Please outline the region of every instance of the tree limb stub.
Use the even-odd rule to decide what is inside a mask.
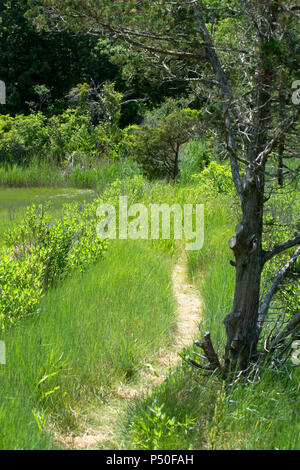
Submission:
[[[204,351],[205,355],[209,362],[212,369],[221,369],[221,365],[218,356],[215,351],[211,340],[210,334],[211,333],[207,332],[204,335],[204,340],[202,341],[197,340],[194,344],[198,347],[202,349]]]

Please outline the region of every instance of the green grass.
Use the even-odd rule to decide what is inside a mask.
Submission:
[[[33,319],[27,319],[1,336],[7,347],[7,365],[0,365],[1,396],[0,421],[0,449],[42,449],[51,448],[51,438],[46,431],[41,431],[43,419],[37,417],[50,412],[62,426],[73,426],[71,408],[80,412],[81,403],[97,398],[101,401],[120,380],[131,380],[145,361],[149,362],[154,357],[162,343],[168,344],[175,320],[168,258],[154,252],[147,244],[124,242],[114,242],[103,260],[83,276],[78,276],[66,282],[60,287],[49,292],[41,303],[40,315]]]
[[[200,379],[197,373],[183,363],[171,370],[166,380],[160,385],[154,388],[150,394],[136,400],[128,406],[126,418],[119,426],[119,432],[127,449],[142,450],[185,450],[202,448],[203,444],[206,440],[207,422],[212,420],[218,387],[217,379]]]
[[[65,186],[63,175],[61,171],[57,167],[38,163],[34,163],[28,167],[24,167],[16,165],[8,165],[0,167],[0,185],[7,187],[57,187]]]
[[[299,450],[300,446],[300,372],[298,368],[290,370],[275,371],[265,370],[261,375],[261,380],[255,383],[229,389],[226,393],[220,395],[218,399],[216,418],[210,423],[210,449],[235,450]]]
[[[205,331],[210,331],[213,342],[218,345],[220,350],[224,347],[225,335],[225,330],[222,322],[226,315],[230,312],[233,298],[233,293],[235,278],[235,270],[229,263],[232,256],[231,252],[228,246],[228,241],[232,235],[233,228],[235,224],[234,210],[229,207],[233,205],[232,199],[224,197],[208,201],[205,205],[205,237],[203,249],[199,251],[188,252],[188,270],[190,277],[201,293],[203,304],[203,320],[201,323],[200,335]]]
[[[71,168],[66,167],[62,168],[46,162],[42,162],[34,160],[26,167],[15,165],[0,166],[0,186],[7,187],[60,187],[83,188],[95,189],[100,192],[106,186],[114,181],[118,178],[122,178],[140,173],[139,167],[134,161],[122,159],[122,160],[109,161],[103,160],[95,161],[94,163],[90,162],[90,166],[75,166]]]
[[[222,389],[222,381],[215,377],[207,378],[202,373],[192,369],[183,362],[178,368],[171,372],[169,378],[148,396],[139,400],[129,408],[125,425],[121,430],[129,448],[166,450],[173,449],[233,449],[237,450],[272,449],[300,449],[300,370],[288,368],[278,371],[267,369],[261,373],[260,381],[244,386]],[[210,331],[213,342],[221,357],[224,351],[225,331],[223,320],[231,309],[233,295],[235,271],[229,262],[232,256],[228,247],[228,241],[234,230],[236,218],[234,207],[230,198],[222,196],[205,202],[205,242],[202,250],[188,253],[188,271],[191,278],[200,291],[203,301],[203,319],[199,326],[199,338],[202,338],[205,331]],[[185,352],[190,356],[192,347]],[[129,427],[130,433],[126,432]]]
[[[6,188],[0,187],[0,247],[3,242],[3,232],[22,220],[25,214],[27,207],[33,204],[43,204],[47,202],[51,204],[51,212],[54,218],[59,215],[64,204],[72,202],[80,202],[92,200],[95,196],[94,190],[82,190],[63,188]]]
[[[300,373],[299,368],[295,370],[271,371],[267,369],[262,373],[260,382],[226,390],[226,393],[222,393],[211,402],[210,407],[214,409],[215,418],[209,421],[206,437],[202,443],[198,440],[198,447],[207,446],[214,449],[245,449],[249,450],[260,449],[300,449],[300,414],[299,383]],[[205,235],[206,242],[202,251],[191,253],[188,260],[189,272],[201,293],[204,307],[204,320],[200,328],[200,338],[206,330],[211,332],[212,339],[222,357],[225,340],[225,329],[223,323],[224,318],[231,310],[235,277],[235,270],[229,263],[232,256],[228,247],[228,241],[235,225],[233,216],[228,209],[229,204],[222,197],[222,201],[214,201],[206,206],[207,220]]]
[[[163,384],[156,388],[150,396],[138,401],[129,408],[125,429],[120,431],[126,436],[126,428],[130,427],[131,433],[127,437],[127,444],[129,448],[144,449],[153,449],[153,445],[160,450],[181,449],[194,449],[205,448],[208,444],[207,436],[210,422],[212,422],[220,382],[216,377],[208,378],[204,377],[184,363],[171,372],[169,377]],[[188,193],[199,201],[205,202],[205,239],[203,248],[198,251],[187,252],[188,273],[190,277],[201,292],[203,303],[203,314],[199,332],[200,339],[205,331],[211,330],[213,341],[221,347],[224,340],[222,317],[226,314],[231,302],[234,270],[230,271],[229,259],[230,255],[227,240],[230,235],[234,221],[234,214],[230,207],[232,200],[228,197],[217,198],[205,201],[205,196],[197,194],[196,188],[190,188]],[[175,425],[162,424],[156,408],[161,409],[161,413],[166,415],[165,421],[170,419]],[[179,202],[183,196],[187,198],[186,189],[181,188],[176,194]],[[191,354],[191,347],[185,353]]]
[[[41,304],[41,314],[35,319],[27,319],[1,337],[6,341],[8,362],[6,366],[0,366],[0,448],[52,448],[51,437],[43,428],[43,413],[66,428],[74,426],[74,413],[81,413],[89,400],[104,400],[121,380],[134,380],[136,373],[145,361],[150,362],[161,344],[167,345],[172,335],[174,305],[171,289],[169,254],[173,252],[173,243],[162,241],[150,243],[113,242],[104,259],[87,273],[69,280],[60,287],[48,293]],[[183,363],[170,373],[169,378],[149,395],[136,401],[129,409],[121,430],[128,449],[300,449],[300,430],[299,369],[276,371],[265,370],[259,383],[223,389],[221,381],[216,377],[208,378]],[[189,184],[145,183],[140,179],[134,191],[138,201],[161,203],[205,203],[205,238],[203,250],[188,253],[188,273],[200,291],[203,301],[203,318],[199,330],[199,339],[208,329],[221,356],[225,339],[224,318],[231,310],[235,271],[229,263],[232,256],[227,243],[234,230],[237,218],[231,197],[222,195],[206,200],[197,185]],[[192,346],[185,352],[191,355]],[[8,196],[5,205],[9,205]]]

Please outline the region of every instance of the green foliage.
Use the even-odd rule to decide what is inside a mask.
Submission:
[[[37,30],[27,16],[30,5],[30,0],[6,0],[0,3],[0,38],[2,46],[0,52],[0,76],[7,86],[7,104],[4,108],[4,113],[15,114],[26,114],[32,109],[42,109],[49,116],[59,113],[66,109],[68,105],[65,97],[69,90],[77,84],[92,80],[96,83],[102,83],[107,80],[117,81],[119,86],[124,86],[121,77],[121,69],[110,61],[113,54],[113,50],[102,52],[98,46],[98,39],[94,37],[87,37],[80,34],[74,35],[67,31],[43,33]],[[48,90],[47,97],[39,93],[43,90]]]
[[[132,426],[132,436],[134,444],[139,449],[153,450],[164,449],[167,442],[169,443],[170,437],[176,436],[179,441],[181,437],[180,434],[186,434],[194,430],[196,418],[189,418],[186,414],[183,421],[177,421],[175,416],[169,417],[164,410],[165,406],[162,403],[160,407],[155,402],[147,408],[147,411],[143,410],[144,415],[143,419],[137,419]]]
[[[176,450],[199,449],[199,443],[205,441],[205,421],[211,419],[213,412],[213,405],[218,387],[217,381],[213,378],[209,380],[203,380],[203,388],[195,383],[196,377],[189,368],[182,364],[170,371],[166,380],[153,389],[152,393],[141,398],[131,405],[128,410],[127,417],[120,430],[126,441],[127,448],[153,450]]]
[[[174,307],[168,258],[154,251],[145,243],[124,242],[112,243],[103,259],[82,275],[76,274],[55,289],[49,290],[40,305],[40,314],[24,321],[18,326],[1,333],[0,338],[5,341],[7,352],[7,364],[0,367],[0,449],[51,449],[53,423],[63,426],[63,431],[74,432],[75,418],[81,415],[88,402],[92,402],[99,408],[121,381],[130,381],[140,368],[141,362],[153,359],[162,345],[168,345],[172,338],[174,321]]]
[[[21,318],[35,313],[42,296],[48,288],[74,271],[82,272],[91,264],[96,262],[102,255],[106,247],[106,243],[98,239],[96,232],[96,213],[97,203],[82,205],[76,204],[65,205],[63,216],[60,220],[52,221],[46,209],[42,206],[37,207],[33,205],[28,208],[23,222],[8,230],[6,236],[6,245],[10,251],[2,250],[0,261],[0,284],[1,306],[0,315],[1,329],[13,324]]]
[[[0,294],[1,298],[0,311],[0,329],[3,330],[5,326],[12,325],[22,317],[27,316],[35,312],[41,299],[43,291],[43,284],[42,280],[43,274],[43,267],[39,259],[39,253],[34,249],[31,256],[24,259],[16,259],[11,251],[9,254],[0,253]]]
[[[82,112],[80,108],[68,109],[61,114],[48,119],[40,112],[32,113],[28,116],[19,115],[14,118],[4,115],[0,117],[0,158],[2,162],[12,164],[27,165],[34,160],[45,161],[56,163],[63,163],[67,166],[78,164],[82,165],[100,158],[115,158],[119,153],[118,132],[115,127],[115,121],[112,125],[109,120],[101,122],[95,127],[92,122],[90,114]]]
[[[49,208],[49,212],[52,218],[58,218],[62,216],[64,205],[73,202],[82,203],[92,201],[95,196],[93,190],[84,190],[60,188],[44,188],[36,187],[34,188],[0,188],[0,246],[4,245],[5,234],[6,230],[22,222],[26,214],[27,208],[33,204],[37,206],[41,204],[44,205],[47,198],[51,203]]]
[[[146,195],[150,188],[149,182],[141,175],[135,175],[132,177],[128,177],[123,179],[119,179],[119,178],[106,188],[103,194],[100,199],[104,203],[115,205],[119,204],[119,196],[126,195],[129,203],[135,203],[139,201],[145,200]]]
[[[131,126],[125,130],[122,144],[127,154],[133,157],[143,168],[145,173],[151,178],[158,177],[167,177],[176,179],[179,171],[179,155],[180,147],[185,143],[193,136],[199,133],[200,119],[200,112],[189,108],[183,109],[173,100],[168,100],[163,109],[158,110],[146,118],[146,124],[139,126]],[[170,107],[172,111],[167,114]]]
[[[118,128],[119,120],[121,116],[121,103],[123,95],[115,90],[115,83],[107,82],[99,86],[89,86],[87,83],[79,84],[69,91],[68,97],[69,101],[82,113],[91,115],[93,122],[108,121],[116,132]]]
[[[221,165],[214,161],[212,161],[207,168],[205,168],[200,174],[196,174],[192,177],[197,185],[210,196],[218,196],[218,194],[231,194],[234,189],[231,172],[229,167],[225,165]]]
[[[46,124],[46,117],[40,112],[27,116],[19,115],[14,118],[7,115],[0,115],[0,159],[2,162],[17,163],[15,162],[25,163],[35,155],[45,156],[48,149],[47,143],[48,139],[48,132]]]
[[[161,121],[166,118],[173,113],[177,113],[178,111],[182,111],[189,108],[189,103],[190,105],[191,98],[179,98],[177,99],[168,97],[164,99],[160,106],[148,109],[145,110],[143,123],[151,127],[158,127]]]
[[[291,233],[298,234],[300,229],[300,200],[297,182],[285,187],[279,187],[272,185],[269,189],[273,196],[265,203],[264,220],[264,228],[265,226],[263,249],[267,251],[271,249],[274,245],[285,241],[291,238]],[[296,313],[299,309],[299,290],[297,278],[289,277],[286,281],[281,283],[281,287],[274,296],[271,310],[269,314],[269,321],[265,328],[265,334],[268,335],[269,331],[273,328],[274,322],[278,320],[278,313],[276,309],[281,311],[287,318]],[[283,266],[286,264],[296,249],[292,248],[273,258],[270,262],[266,263],[263,273],[263,280],[262,285],[264,290],[269,287],[271,281],[278,270],[278,265]],[[291,271],[295,273],[299,272],[299,261],[296,262]]]
[[[7,0],[0,3],[0,38],[2,46],[0,52],[0,76],[7,86],[7,104],[1,107],[5,114],[28,114],[32,109],[41,110],[49,117],[63,112],[68,106],[67,94],[79,83],[94,83],[99,84],[107,81],[116,82],[117,89],[134,98],[147,98],[149,103],[162,101],[163,97],[169,94],[176,95],[183,86],[179,83],[174,84],[171,91],[167,84],[160,87],[152,86],[145,74],[137,72],[141,67],[141,61],[136,59],[136,64],[129,65],[132,56],[126,47],[118,45],[116,41],[84,35],[80,32],[75,35],[68,31],[43,32],[36,29],[29,17],[30,3],[36,3],[29,0]],[[122,127],[134,122],[140,122],[141,117],[140,108],[136,100],[130,100],[122,109],[121,117]],[[35,20],[40,19],[40,14],[34,15]]]
[[[97,141],[102,144],[100,134],[105,135],[100,128],[96,130],[92,124],[88,114],[84,115],[76,110],[67,110],[61,115],[53,117],[49,120],[48,126],[49,130],[48,152],[50,152],[50,158],[55,162],[60,163],[64,161],[71,164],[80,163],[89,157],[96,157],[97,153]],[[105,146],[105,142],[103,142],[103,147]]]

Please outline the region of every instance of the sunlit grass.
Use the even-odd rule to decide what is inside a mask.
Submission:
[[[82,403],[97,398],[101,400],[122,380],[131,380],[145,361],[151,360],[162,344],[167,345],[175,322],[173,298],[168,260],[163,256],[156,253],[146,244],[124,242],[113,243],[105,258],[83,276],[77,276],[56,289],[49,292],[42,302],[40,314],[37,318],[25,320],[1,336],[7,347],[7,364],[0,366],[1,393],[0,423],[0,445],[1,449],[22,448],[48,448],[52,443],[46,432],[40,432],[34,413],[38,417],[50,411],[63,426],[72,426],[72,409],[79,411]]]
[[[94,190],[82,190],[62,188],[0,188],[0,247],[3,242],[3,235],[4,231],[21,221],[25,214],[27,207],[33,204],[42,204],[49,203],[53,217],[57,217],[61,212],[63,205],[72,202],[80,202],[92,200],[95,196]]]
[[[55,422],[66,428],[74,426],[74,413],[79,413],[89,400],[106,400],[120,381],[132,380],[144,362],[154,358],[161,344],[167,345],[171,338],[175,322],[169,259],[175,245],[172,241],[142,242],[124,242],[112,242],[104,259],[87,273],[69,280],[60,287],[49,292],[42,302],[40,315],[34,319],[27,319],[1,337],[7,344],[7,366],[0,366],[0,448],[51,448],[51,434],[42,429],[50,412]],[[300,449],[300,429],[299,370],[266,371],[259,382],[222,391],[222,382],[218,377],[207,378],[184,363],[171,372],[167,380],[150,395],[139,400],[131,406],[122,428],[128,448],[171,449]],[[232,198],[221,194],[207,201],[195,184],[169,184],[161,182],[148,183],[143,187],[145,203],[189,203],[196,202],[205,204],[205,240],[202,250],[187,253],[188,274],[200,291],[203,302],[203,316],[199,329],[199,339],[209,329],[218,353],[223,354],[225,336],[224,319],[231,309],[234,285],[235,270],[229,263],[232,256],[228,243],[237,220]],[[22,212],[28,190],[20,190],[20,197],[12,195],[12,204],[7,191],[3,204],[6,208],[6,224],[14,223],[15,219],[7,210]],[[53,198],[57,215],[63,200],[62,196]],[[45,190],[47,196],[58,193],[63,190]],[[191,354],[192,344],[187,353]]]
[[[210,379],[183,363],[169,377],[164,383],[155,389],[151,395],[139,400],[129,408],[126,424],[122,434],[127,436],[127,447],[139,449],[152,449],[154,442],[158,449],[226,449],[245,450],[300,449],[300,374],[299,367],[292,369],[288,367],[280,371],[266,369],[255,383],[222,389],[222,380],[214,376]],[[224,319],[231,311],[234,286],[235,270],[229,263],[232,256],[227,242],[234,232],[236,221],[235,209],[230,209],[232,202],[231,198],[217,197],[205,203],[205,241],[202,250],[188,253],[188,272],[201,294],[203,302],[203,318],[199,326],[199,338],[203,338],[204,331],[210,331],[213,342],[221,357],[224,351],[225,335]],[[160,413],[165,414],[164,423],[169,419],[175,425],[161,425]],[[129,426],[132,432],[125,434],[125,428]],[[191,354],[192,346],[186,353]]]
[[[129,160],[122,159],[113,161],[101,160],[91,161],[89,166],[78,165],[71,168],[67,166],[63,167],[58,166],[46,161],[42,162],[34,158],[29,165],[25,167],[16,165],[10,165],[0,166],[0,186],[17,188],[16,187],[24,188],[39,187],[87,188],[100,191],[106,186],[118,178],[122,178],[140,173],[139,167],[136,162]]]

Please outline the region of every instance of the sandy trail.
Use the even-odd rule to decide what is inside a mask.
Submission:
[[[138,381],[133,384],[121,383],[115,391],[112,399],[111,399],[99,409],[92,410],[89,414],[89,420],[96,424],[89,426],[84,426],[84,433],[78,436],[68,435],[55,435],[56,441],[62,443],[67,449],[107,449],[106,444],[115,449],[121,448],[121,442],[116,442],[115,435],[116,424],[126,409],[129,401],[149,391],[154,386],[159,384],[164,381],[169,372],[169,366],[173,366],[180,360],[179,353],[184,347],[189,347],[197,335],[201,311],[201,300],[198,291],[187,281],[186,262],[182,257],[174,267],[172,277],[174,295],[177,303],[177,332],[171,349],[168,350],[162,349],[155,363],[141,371]]]

